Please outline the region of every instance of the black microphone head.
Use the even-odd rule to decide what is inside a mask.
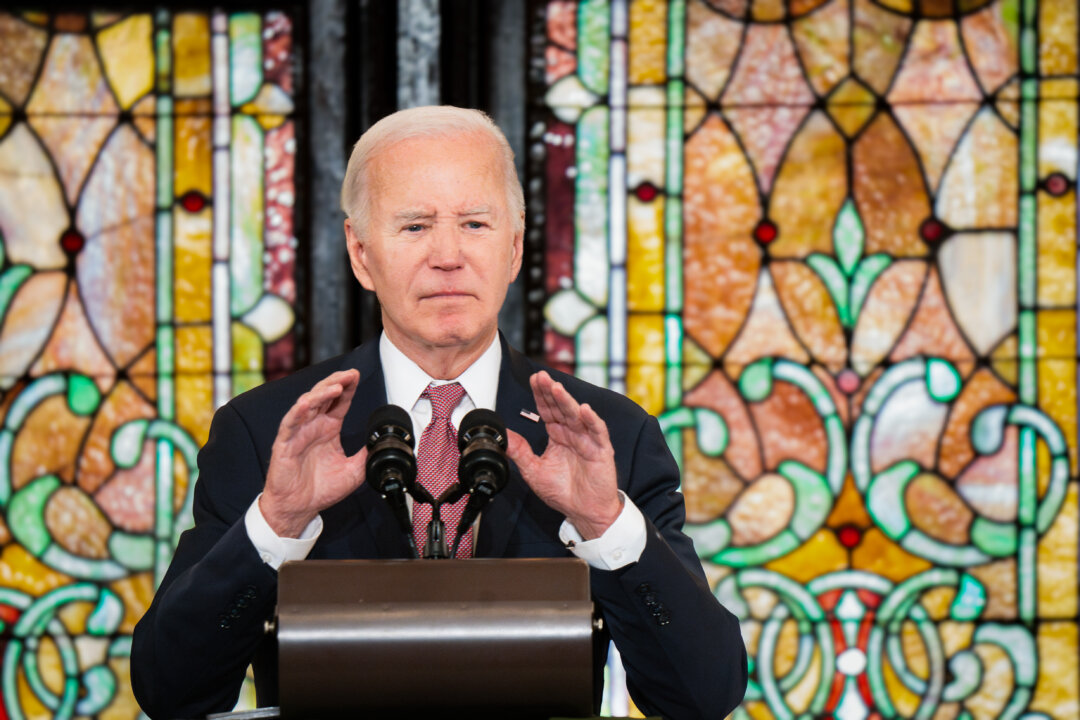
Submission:
[[[367,445],[370,449],[384,434],[391,433],[397,436],[411,448],[415,446],[412,430],[412,421],[410,415],[401,407],[391,404],[387,404],[375,410],[369,417],[367,428]]]
[[[492,441],[496,443],[501,450],[505,451],[507,447],[506,432],[505,425],[496,412],[482,408],[476,408],[465,415],[460,424],[458,434],[459,451],[463,452],[472,440],[480,436],[486,436]]]
[[[477,408],[467,413],[461,422],[458,433],[460,456],[458,474],[460,483],[470,494],[481,492],[489,497],[502,490],[507,481],[509,468],[506,456],[507,441],[505,425],[496,413],[490,410]]]
[[[406,411],[395,405],[386,405],[373,412],[368,421],[366,476],[369,483],[379,494],[410,492],[415,485],[416,465],[413,451],[414,443],[411,418]]]

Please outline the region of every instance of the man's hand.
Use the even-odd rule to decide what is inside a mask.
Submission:
[[[534,454],[526,440],[516,432],[508,430],[508,457],[514,461],[526,482],[545,504],[566,516],[584,539],[590,540],[601,536],[620,514],[623,505],[618,494],[614,454],[606,424],[587,404],[581,405],[544,370],[533,375],[530,381],[539,414],[550,437],[547,447],[541,457]]]
[[[264,490],[259,502],[260,510],[270,527],[281,537],[298,537],[319,512],[341,500],[363,483],[365,477],[366,447],[351,457],[345,456],[340,440],[342,423],[359,381],[359,371],[352,369],[331,374],[298,399],[281,421],[273,446]]]

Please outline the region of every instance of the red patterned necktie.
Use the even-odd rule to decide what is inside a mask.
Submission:
[[[457,434],[450,420],[453,411],[465,395],[464,389],[458,382],[440,385],[430,384],[421,396],[430,400],[432,411],[431,420],[421,435],[417,452],[417,481],[436,498],[456,481],[460,454],[457,441]],[[440,509],[440,516],[445,525],[448,545],[452,547],[458,524],[468,499],[466,495],[453,505],[443,505]],[[426,504],[414,503],[412,517],[415,541],[422,552],[427,536],[427,527],[432,515],[432,507]],[[462,537],[456,558],[468,558],[472,556],[473,544],[473,532],[471,528]]]

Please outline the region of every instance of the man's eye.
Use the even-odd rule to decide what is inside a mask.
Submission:
[[[414,223],[407,225],[403,228],[405,232],[414,233],[422,231],[425,227],[423,225]]]
[[[466,224],[466,228],[476,230],[485,227],[485,223],[478,221],[468,221]]]

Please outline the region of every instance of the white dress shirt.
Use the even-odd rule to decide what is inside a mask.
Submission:
[[[456,382],[462,385],[466,394],[451,414],[451,422],[456,429],[466,413],[477,407],[494,410],[501,364],[501,345],[497,336],[481,356],[455,380],[434,380],[395,346],[383,332],[380,338],[379,349],[388,402],[408,409],[413,423],[414,436],[418,438],[431,419],[431,402],[421,396],[429,384]],[[569,521],[564,521],[559,532],[560,539],[576,555],[596,569],[613,570],[637,561],[646,546],[646,526],[640,510],[620,491],[624,506],[619,516],[601,537],[586,542]],[[260,511],[257,497],[245,514],[245,524],[248,535],[263,561],[276,570],[286,561],[305,559],[324,528],[320,516],[312,520],[297,539],[280,537],[272,530]]]

